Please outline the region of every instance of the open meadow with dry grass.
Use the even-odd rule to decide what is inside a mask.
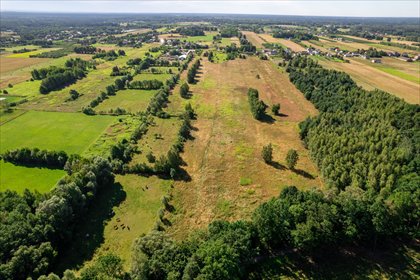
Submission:
[[[197,120],[193,122],[193,141],[187,143],[182,157],[186,164],[185,169],[191,178],[189,182],[176,181],[173,190],[176,212],[172,217],[173,225],[169,231],[179,237],[184,236],[192,229],[203,227],[216,218],[231,220],[248,217],[252,211],[259,203],[279,194],[283,187],[293,185],[306,189],[323,186],[316,168],[309,158],[308,152],[300,142],[298,134],[298,123],[307,117],[316,114],[316,110],[289,81],[287,75],[270,62],[251,57],[245,60],[240,59],[219,64],[214,64],[204,60],[200,72],[198,83],[191,86],[192,96],[191,100],[183,101],[177,96],[170,97],[172,109],[178,107],[180,102],[191,102],[197,113]],[[258,88],[262,100],[270,106],[275,103],[281,103],[281,116],[270,116],[262,122],[252,118],[247,98],[248,87]],[[285,158],[287,151],[292,148],[298,151],[300,158],[295,172],[285,168]],[[264,163],[261,157],[262,146],[272,142],[274,149],[274,163],[270,165]]]

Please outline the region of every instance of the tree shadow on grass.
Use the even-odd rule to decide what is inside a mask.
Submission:
[[[273,117],[267,114],[263,114],[265,115],[260,119],[258,120],[265,123],[272,124],[276,121]]]
[[[285,170],[286,168],[285,166],[276,161],[271,161],[273,162],[269,163],[268,164],[276,169],[281,170]]]
[[[303,170],[299,169],[293,169],[293,173],[294,171],[295,173],[304,177],[308,179],[315,179],[315,177],[309,173]]]
[[[323,248],[312,253],[308,253],[300,252],[295,250],[277,254],[273,257],[263,258],[258,262],[250,266],[248,272],[249,272],[248,279],[259,279],[263,278],[268,279],[284,277],[296,279],[370,279],[373,275],[375,279],[415,279],[413,275],[418,275],[419,270],[416,266],[416,259],[413,255],[412,251],[418,252],[420,246],[413,241],[407,242],[405,244],[400,241],[394,242],[392,241],[385,246],[374,250],[363,246],[331,247]]]
[[[67,269],[80,269],[85,261],[92,259],[95,251],[104,241],[104,230],[107,223],[114,215],[113,208],[121,204],[126,198],[126,194],[120,183],[115,183],[114,185],[100,191],[96,198],[92,203],[90,208],[87,212],[81,219],[79,224],[77,224],[74,230],[74,235],[72,241],[68,242],[68,245],[59,249],[60,255],[58,256],[56,265],[54,271],[55,273],[62,274]]]

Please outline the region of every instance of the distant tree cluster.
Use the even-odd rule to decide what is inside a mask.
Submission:
[[[278,31],[273,33],[273,37],[275,38],[279,38],[292,39],[299,41],[312,40],[319,40],[317,39],[319,38],[312,34],[307,32],[297,31]]]
[[[220,29],[220,36],[224,38],[238,37],[239,32],[237,27],[232,25],[233,26],[225,26]]]
[[[259,99],[259,95],[258,90],[249,87],[248,92],[248,100],[253,117],[258,120],[262,120],[265,115],[265,111],[267,107],[267,106],[263,101]]]
[[[77,46],[74,48],[74,52],[80,54],[94,54],[99,50],[95,47],[90,45],[86,46]]]
[[[110,61],[114,60],[120,56],[126,56],[125,51],[120,49],[120,50],[117,51],[113,50],[106,51],[102,50],[102,51],[96,53],[93,57],[95,59],[99,58],[102,59],[109,61]]]
[[[183,27],[180,27],[175,30],[176,33],[187,36],[203,36],[205,35],[204,30],[202,27],[196,26],[187,26]]]
[[[2,158],[5,162],[9,162],[13,163],[17,165],[24,165],[45,167],[62,169],[67,161],[68,157],[64,151],[53,151],[41,150],[37,148],[30,149],[28,148],[20,148],[22,149],[9,150],[2,154]]]

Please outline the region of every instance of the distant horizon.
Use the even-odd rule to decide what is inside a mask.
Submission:
[[[399,19],[420,19],[420,17],[412,16],[338,16],[316,15],[310,15],[288,14],[256,14],[236,13],[232,13],[214,12],[210,13],[200,12],[187,12],[183,13],[179,12],[85,12],[81,11],[79,12],[49,11],[27,11],[1,10],[0,13],[10,13],[33,14],[64,14],[73,15],[71,14],[80,15],[87,15],[91,14],[100,15],[167,15],[220,15],[251,16],[265,16],[288,17],[309,17],[332,18],[371,18],[369,19],[377,18],[384,19],[388,18]]]
[[[199,1],[179,1],[175,0],[169,1],[151,0],[125,1],[116,1],[112,0],[106,1],[87,0],[83,1],[72,0],[60,1],[38,1],[2,0],[0,8],[1,13],[11,12],[30,13],[55,13],[78,14],[219,14],[252,15],[289,16],[339,17],[360,18],[420,18],[420,5],[419,1],[342,1],[291,0],[269,1],[264,0],[232,1],[207,0]]]

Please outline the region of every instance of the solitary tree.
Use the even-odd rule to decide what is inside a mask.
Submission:
[[[275,115],[279,115],[280,105],[278,102],[277,104],[273,104],[273,105],[271,109],[273,114]]]
[[[289,169],[294,169],[297,163],[299,157],[297,151],[293,149],[290,149],[287,154],[286,158],[286,162]]]
[[[69,96],[70,94],[70,99],[73,100],[77,99],[80,95],[76,90],[72,89],[71,91],[70,89]]]
[[[181,85],[180,89],[180,93],[181,97],[186,98],[188,96],[189,88],[188,84],[186,83],[185,83]]]
[[[262,153],[263,161],[264,159],[265,163],[271,163],[272,161],[272,154],[273,148],[272,150],[272,145],[271,143],[267,144],[269,145],[263,146]]]

